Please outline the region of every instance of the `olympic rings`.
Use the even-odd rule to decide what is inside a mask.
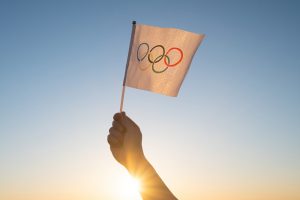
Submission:
[[[139,67],[142,71],[145,71],[148,67],[152,66],[152,71],[156,73],[162,73],[166,71],[169,67],[174,67],[181,63],[183,59],[183,52],[180,48],[176,47],[173,47],[165,51],[165,47],[162,45],[157,45],[153,47],[150,50],[149,44],[144,42],[145,43],[140,43],[137,49],[137,59],[140,63],[141,62],[147,57],[147,59],[149,63],[150,64],[145,66],[147,67],[142,67],[140,64]],[[178,52],[180,56],[179,59],[171,64],[171,59],[169,54],[173,51]],[[162,59],[165,65],[164,69],[158,70],[156,69],[155,64],[159,63]],[[154,53],[152,52],[157,52],[157,48],[161,50],[160,54],[155,57],[157,58],[153,58]]]

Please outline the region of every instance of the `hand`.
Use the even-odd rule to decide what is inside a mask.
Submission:
[[[125,111],[121,113],[116,113],[113,118],[112,126],[109,130],[109,134],[107,138],[108,142],[110,145],[110,149],[115,159],[126,168],[127,168],[129,172],[133,171],[137,168],[138,164],[145,160],[145,159],[142,147],[142,135],[140,129],[136,123],[127,116],[126,117]]]
[[[140,192],[144,200],[177,200],[176,198],[164,183],[153,167],[146,159],[143,152],[142,145],[142,135],[140,129],[137,124],[128,117],[127,117],[124,112],[121,113],[116,113],[113,118],[112,126],[109,130],[109,134],[107,138],[108,142],[110,145],[110,149],[115,159],[126,168],[133,176],[138,177],[141,182],[142,189]]]

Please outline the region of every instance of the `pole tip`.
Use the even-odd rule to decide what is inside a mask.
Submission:
[[[132,21],[132,24],[136,24],[136,21]]]

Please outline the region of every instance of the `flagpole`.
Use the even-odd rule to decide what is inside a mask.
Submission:
[[[126,88],[124,84],[122,87],[122,90],[121,100],[120,107],[120,113],[122,113],[124,100],[125,90],[125,89]]]
[[[131,37],[130,41],[128,54],[126,66],[124,76],[122,88],[122,92],[120,106],[120,112],[121,114],[123,110],[123,106],[125,93],[127,73],[130,60],[131,53],[133,40],[134,40],[135,30],[136,25],[136,21],[132,21],[132,28]]]

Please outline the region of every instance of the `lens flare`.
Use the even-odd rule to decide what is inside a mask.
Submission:
[[[141,188],[140,183],[140,181],[136,178],[131,177],[128,173],[127,175],[123,177],[121,181],[120,197],[125,200],[142,200],[141,196],[140,196],[139,192]]]

